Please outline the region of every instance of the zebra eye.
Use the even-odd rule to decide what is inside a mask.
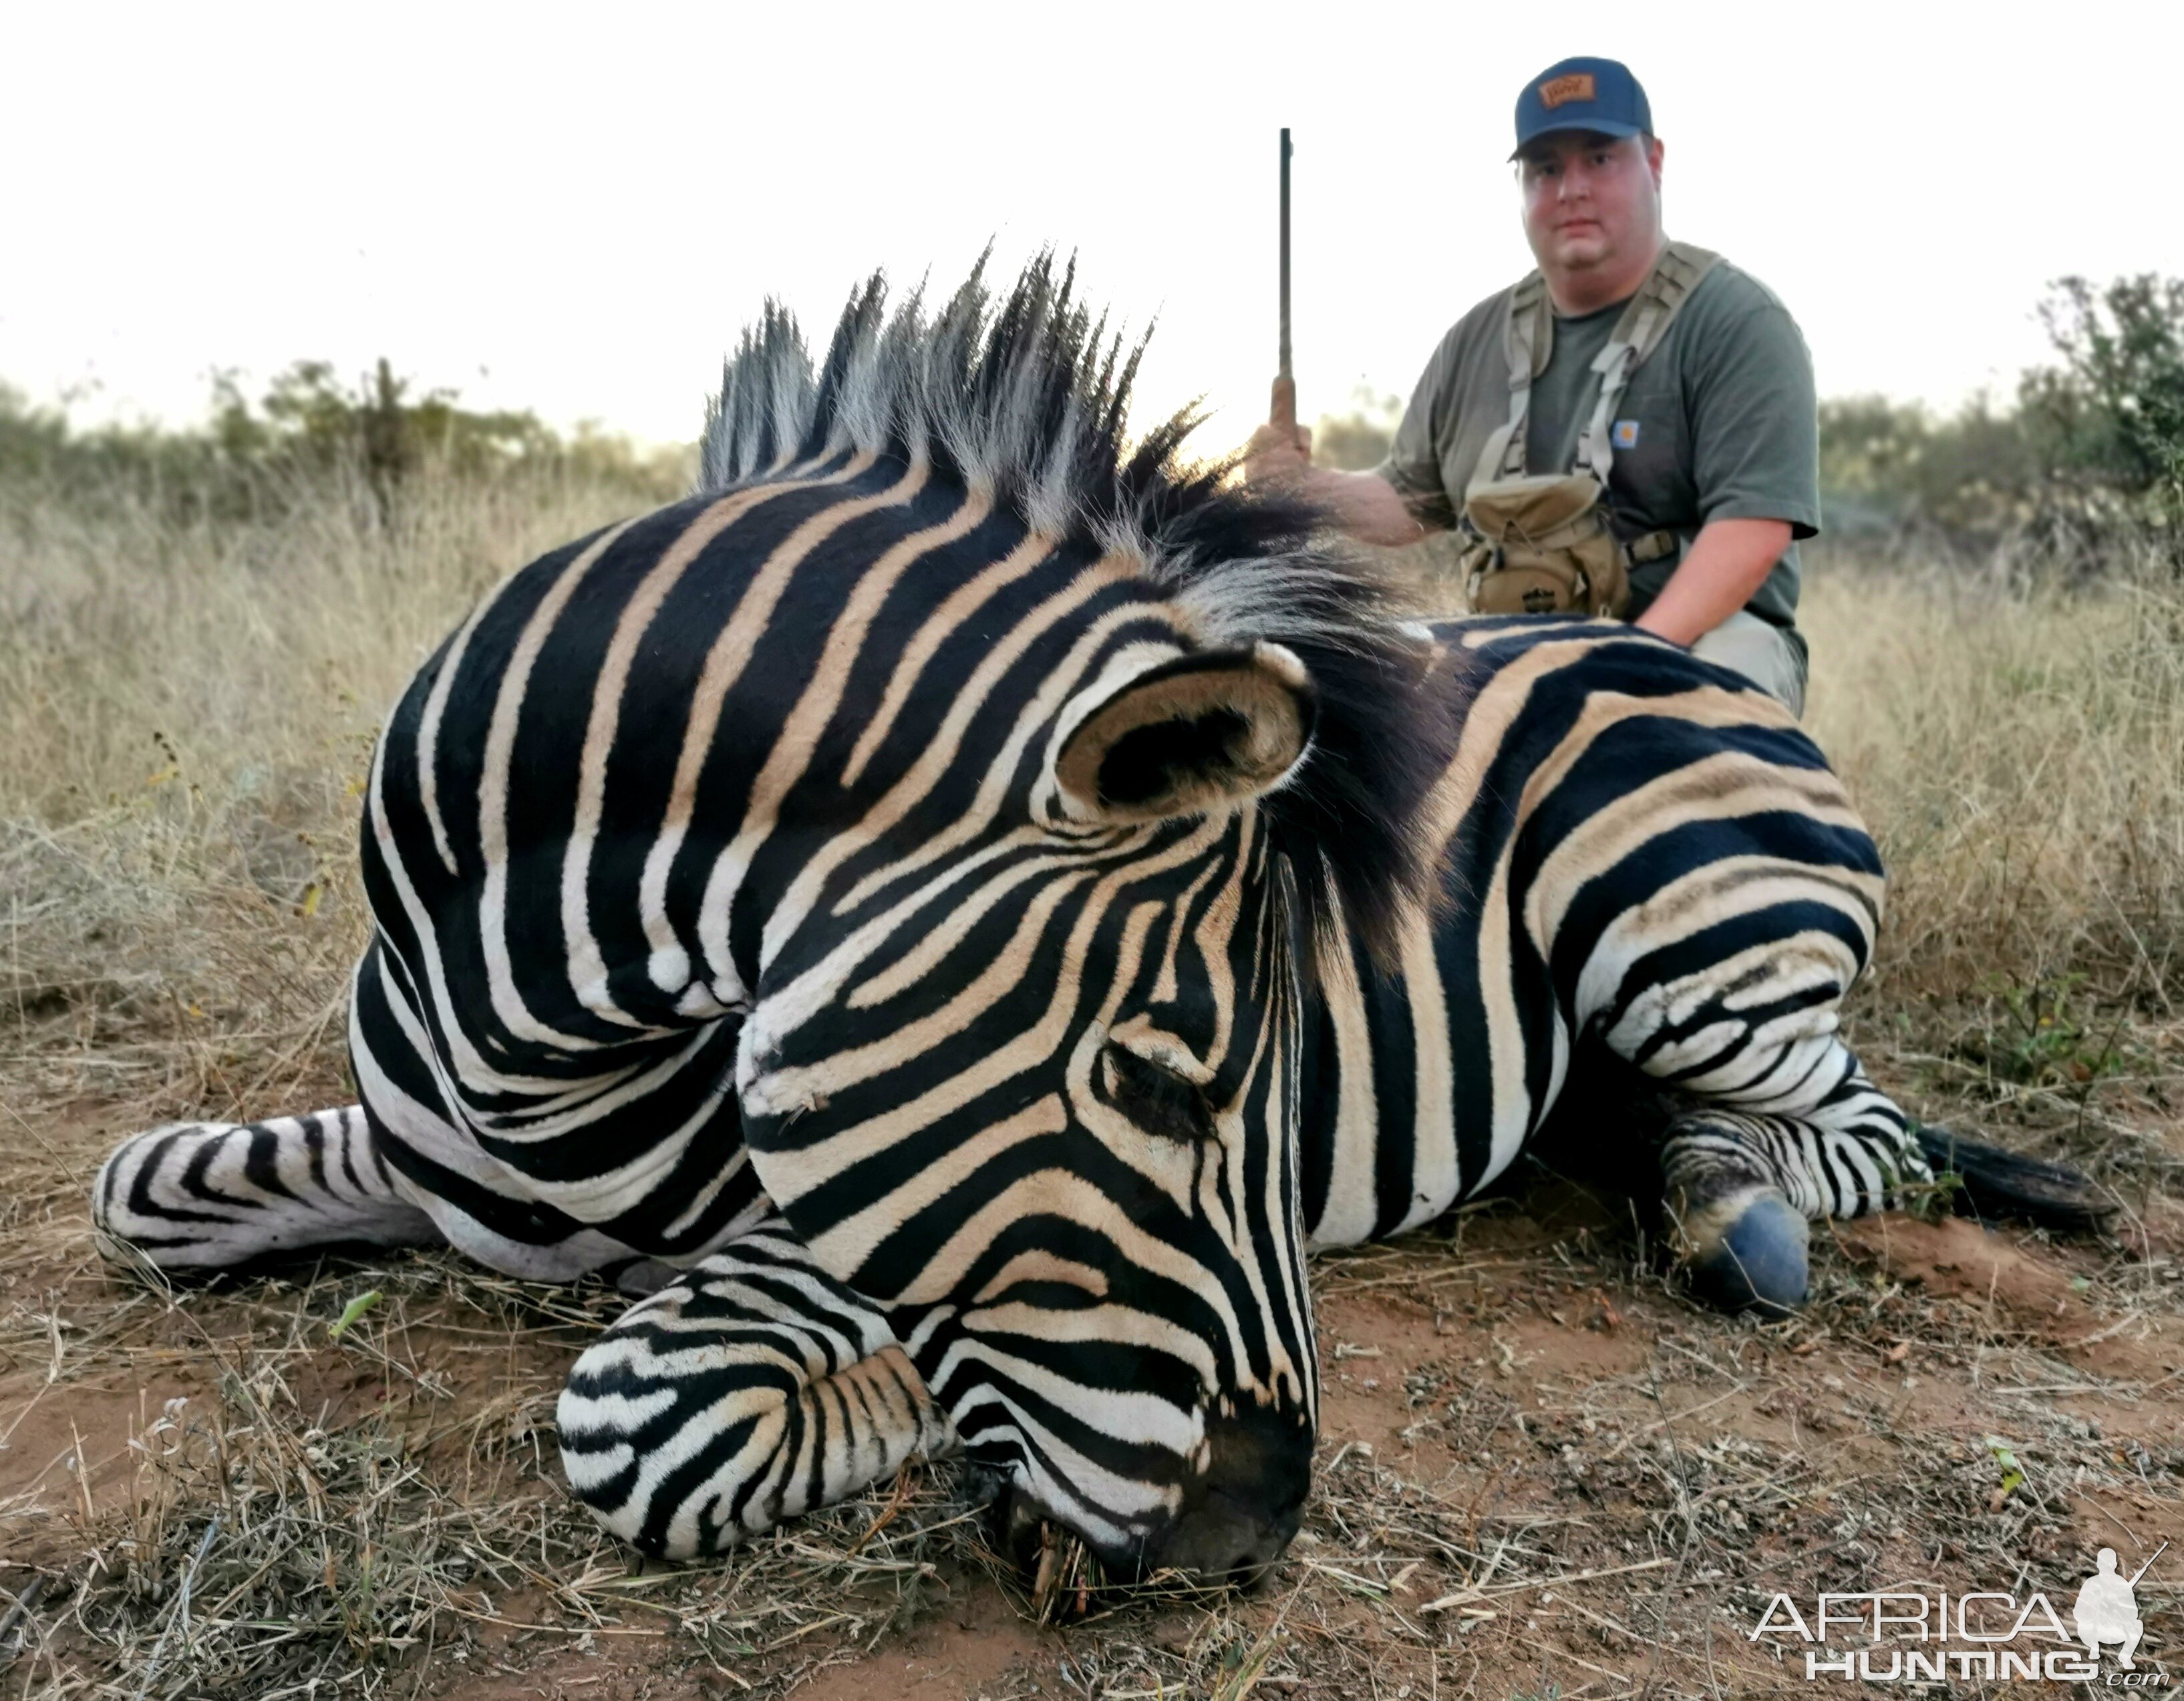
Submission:
[[[1195,1146],[1213,1136],[1213,1117],[1201,1088],[1178,1074],[1120,1046],[1108,1045],[1102,1051],[1102,1082],[1108,1097],[1136,1124],[1150,1134]]]

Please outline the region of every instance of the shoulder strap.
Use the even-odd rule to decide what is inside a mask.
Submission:
[[[1525,461],[1525,433],[1531,384],[1551,360],[1552,343],[1552,312],[1542,273],[1535,270],[1512,289],[1504,329],[1504,344],[1511,396],[1509,419],[1490,434],[1479,455],[1471,482],[1473,487],[1524,474]]]
[[[1719,259],[1719,254],[1690,243],[1673,242],[1666,244],[1644,283],[1625,307],[1592,368],[1601,377],[1601,388],[1592,418],[1580,441],[1575,471],[1591,472],[1604,486],[1613,462],[1611,429],[1614,413],[1632,373],[1657,349],[1691,293]]]

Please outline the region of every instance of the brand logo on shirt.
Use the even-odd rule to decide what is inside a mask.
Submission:
[[[1639,442],[1640,423],[1637,420],[1626,419],[1614,422],[1612,432],[1612,443],[1617,449],[1634,449]]]
[[[1539,86],[1539,92],[1543,105],[1551,111],[1571,101],[1591,101],[1596,98],[1596,78],[1591,73],[1571,73],[1551,80]]]

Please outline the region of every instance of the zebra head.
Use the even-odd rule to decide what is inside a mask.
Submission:
[[[859,468],[840,490],[917,488],[928,509],[844,553],[834,579],[848,604],[871,557],[970,511],[981,548],[936,549],[915,594],[906,569],[893,583],[901,618],[864,627],[867,666],[844,660],[833,736],[855,747],[816,817],[783,824],[797,852],[765,895],[737,1063],[745,1140],[761,1185],[827,1272],[883,1308],[1016,1535],[1049,1518],[1078,1533],[1112,1569],[1249,1573],[1279,1554],[1298,1526],[1317,1427],[1318,1383],[1301,1223],[1300,1082],[1305,984],[1329,929],[1384,926],[1419,888],[1405,820],[1424,782],[1410,728],[1422,656],[1368,576],[1312,545],[1310,514],[1172,464],[1180,421],[1124,466],[1117,449],[1123,395],[1067,293],[1035,265],[996,315],[967,291],[933,326],[849,315],[827,369],[896,394],[839,402],[837,416],[893,421],[878,442],[800,421],[792,466]],[[735,391],[755,375],[732,368],[707,454],[732,467]],[[999,563],[1014,562],[1006,594],[962,600]],[[767,385],[824,411],[832,382]]]

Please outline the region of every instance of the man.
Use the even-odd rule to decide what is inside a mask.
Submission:
[[[1362,474],[1310,467],[1310,432],[1295,426],[1293,388],[1277,380],[1273,421],[1255,432],[1246,449],[1247,476],[1301,486],[1360,540],[1396,546],[1459,523],[1476,533],[1479,491],[1509,473],[1606,472],[1604,509],[1618,595],[1586,603],[1580,569],[1576,607],[1598,606],[1742,673],[1802,712],[1807,648],[1793,622],[1800,579],[1796,543],[1819,530],[1816,403],[1809,356],[1795,322],[1771,291],[1725,261],[1664,238],[1660,204],[1663,153],[1642,87],[1620,63],[1572,58],[1544,71],[1518,96],[1516,136],[1524,226],[1545,287],[1529,279],[1478,304],[1448,332],[1426,366],[1383,466]],[[1619,395],[1594,365],[1652,302],[1656,340],[1622,368]],[[1527,347],[1536,350],[1528,395],[1512,369]],[[1541,604],[1538,590],[1509,606],[1573,606],[1568,599]]]

